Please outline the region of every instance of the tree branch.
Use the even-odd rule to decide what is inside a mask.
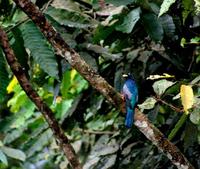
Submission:
[[[46,105],[34,89],[28,80],[25,73],[22,68],[20,64],[18,62],[11,47],[10,47],[8,38],[5,32],[0,27],[0,39],[1,45],[6,57],[7,61],[10,66],[12,71],[18,80],[19,83],[26,93],[29,98],[34,102],[37,107],[42,113],[49,125],[49,126],[52,130],[60,146],[63,150],[72,167],[75,169],[82,169],[82,168],[77,157],[73,148],[69,142],[68,138],[65,135],[63,131],[54,117],[54,115],[50,108]]]
[[[176,107],[171,104],[168,103],[160,98],[153,96],[152,96],[155,100],[164,104],[168,106],[173,110],[177,112],[184,112],[184,110]]]
[[[124,106],[122,103],[122,96],[110,85],[94,70],[83,60],[75,50],[71,49],[67,43],[63,39],[49,23],[44,16],[41,11],[39,11],[37,7],[29,0],[13,0],[17,5],[19,7],[31,18],[40,29],[41,31],[48,40],[59,54],[69,62],[73,68],[74,68],[96,89],[103,95],[117,108],[124,112]],[[160,150],[164,152],[167,156],[177,168],[183,169],[187,168],[188,169],[194,169],[194,168],[176,146],[169,141],[154,125],[149,122],[145,115],[141,113],[138,109],[136,109],[135,118],[135,124],[142,133],[157,146]]]

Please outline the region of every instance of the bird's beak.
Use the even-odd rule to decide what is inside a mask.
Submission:
[[[129,76],[127,74],[123,74],[122,76],[123,78],[127,78]]]

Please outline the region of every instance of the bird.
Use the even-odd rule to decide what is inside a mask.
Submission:
[[[125,74],[121,75],[125,78],[124,86],[123,84],[122,90],[122,94],[125,101],[126,113],[125,121],[125,125],[127,128],[131,128],[133,124],[134,121],[135,107],[138,101],[138,90],[137,85],[135,81],[133,75],[132,77],[131,73],[127,73],[129,74]]]

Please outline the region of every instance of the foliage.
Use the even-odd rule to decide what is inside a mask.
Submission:
[[[162,4],[158,1],[118,0],[120,1],[108,0],[66,1],[54,0],[52,4],[48,5],[49,0],[43,1],[34,2],[44,11],[46,17],[71,47],[78,51],[85,61],[119,91],[123,83],[122,73],[131,72],[136,79],[139,89],[139,102],[138,106],[160,130],[180,148],[195,167],[199,169],[200,120],[199,105],[200,107],[199,92],[200,73],[199,69],[200,51],[199,45],[200,41],[199,30],[199,5],[197,0],[190,0],[174,1],[164,0]],[[163,156],[135,127],[129,130],[124,127],[124,116],[114,108],[98,93],[67,63],[57,55],[40,31],[10,0],[2,0],[0,4],[0,24],[7,31],[11,45],[16,56],[34,87],[46,103],[50,106],[59,122],[69,138],[83,164],[85,169],[98,168],[164,168],[174,168],[167,157]],[[7,65],[1,49],[0,54],[0,159],[0,168],[22,169],[29,168],[65,168],[69,165],[56,143],[51,131],[40,113],[21,88]],[[183,99],[187,92],[180,91],[183,84],[192,86],[193,92],[190,98],[193,102],[188,104],[187,97]],[[183,113],[183,107],[188,114]]]
[[[175,0],[164,0],[161,6],[160,11],[158,16],[161,16],[162,15],[169,10],[169,8],[174,2],[175,4]]]
[[[0,102],[2,102],[4,98],[4,97],[6,94],[6,90],[7,86],[9,83],[9,75],[6,69],[6,63],[1,49],[0,52],[0,75],[1,79],[0,86]]]
[[[57,77],[58,75],[58,69],[56,60],[54,54],[53,50],[51,49],[44,38],[42,34],[35,25],[31,22],[26,22],[28,23],[23,24],[21,28],[22,35],[24,42],[24,48],[25,46],[26,50],[29,50],[31,56],[32,56],[36,63],[38,63],[44,71],[53,77]]]

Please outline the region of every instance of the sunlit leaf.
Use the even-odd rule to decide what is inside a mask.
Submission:
[[[24,91],[20,90],[22,91],[16,92],[14,96],[16,96],[12,98],[8,101],[7,105],[10,106],[10,110],[13,112],[18,112],[21,106],[24,105],[25,101],[26,103],[27,97]]]
[[[190,85],[194,85],[200,81],[200,75],[199,75],[193,79],[190,83]]]
[[[191,86],[183,85],[181,85],[180,91],[182,104],[185,112],[187,114],[189,113],[188,109],[192,108],[194,100],[193,88],[192,90]]]
[[[152,80],[166,78],[174,78],[175,76],[174,75],[170,75],[166,73],[163,73],[163,75],[151,75],[145,79],[150,80]]]
[[[60,0],[55,0],[51,3],[51,7],[52,5],[53,7],[67,10],[80,11],[80,9],[78,3],[75,3],[71,0],[66,1]]]
[[[199,123],[200,125],[200,109],[199,108],[195,108],[194,111],[193,110],[190,114],[190,118],[191,122],[198,125]]]
[[[67,117],[66,112],[67,114],[68,109],[70,108],[73,101],[72,99],[67,99],[69,100],[63,100],[62,102],[58,103],[57,102],[56,109],[57,113],[56,114],[57,118],[59,118],[59,119],[63,117],[63,116]]]
[[[193,1],[189,0],[182,0],[182,5],[184,9],[185,10],[182,10],[183,23],[185,23],[185,21],[190,13],[194,10],[193,7]]]
[[[174,84],[176,83],[174,82],[172,82],[165,79],[161,79],[163,80],[156,81],[153,85],[153,88],[155,93],[160,96],[160,95],[164,94],[165,91]]]
[[[156,102],[157,102],[154,98],[150,97],[146,99],[142,104],[138,104],[138,107],[143,110],[146,109],[150,109],[154,108]]]
[[[183,49],[186,43],[186,39],[185,38],[181,38],[181,42],[180,43],[181,47],[183,47]]]
[[[25,153],[22,151],[18,149],[14,149],[9,147],[3,146],[5,147],[1,147],[1,150],[8,156],[12,158],[17,159],[23,161],[25,161],[26,157]]]
[[[6,155],[2,152],[1,147],[0,149],[0,161],[6,165],[8,165],[8,163]]]
[[[14,130],[6,134],[6,135],[3,141],[5,143],[3,144],[8,144],[15,140],[21,136],[25,130],[25,128],[21,128]]]
[[[63,75],[63,77],[61,85],[61,93],[64,98],[68,96],[66,95],[68,95],[71,84],[71,79],[70,81],[71,77],[71,72],[70,71],[66,71]]]
[[[18,84],[18,81],[16,77],[14,75],[8,86],[7,87],[7,92],[9,93],[13,92],[13,88]]]
[[[77,74],[77,72],[74,68],[73,70],[72,68],[70,78],[72,84],[74,80],[74,79]]]
[[[175,3],[176,0],[164,0],[161,6],[160,11],[158,16],[160,16],[168,11],[170,6],[174,3]]]
[[[25,124],[27,119],[31,117],[34,113],[35,107],[35,105],[29,100],[30,101],[25,101],[27,102],[23,103],[27,105],[23,107],[26,109],[22,109],[20,112],[20,114],[18,117],[17,114],[15,115],[17,116],[16,119],[15,119],[10,127],[13,128],[18,128],[24,125]]]
[[[200,1],[198,0],[194,0],[196,9],[196,12],[199,13],[200,11]]]

